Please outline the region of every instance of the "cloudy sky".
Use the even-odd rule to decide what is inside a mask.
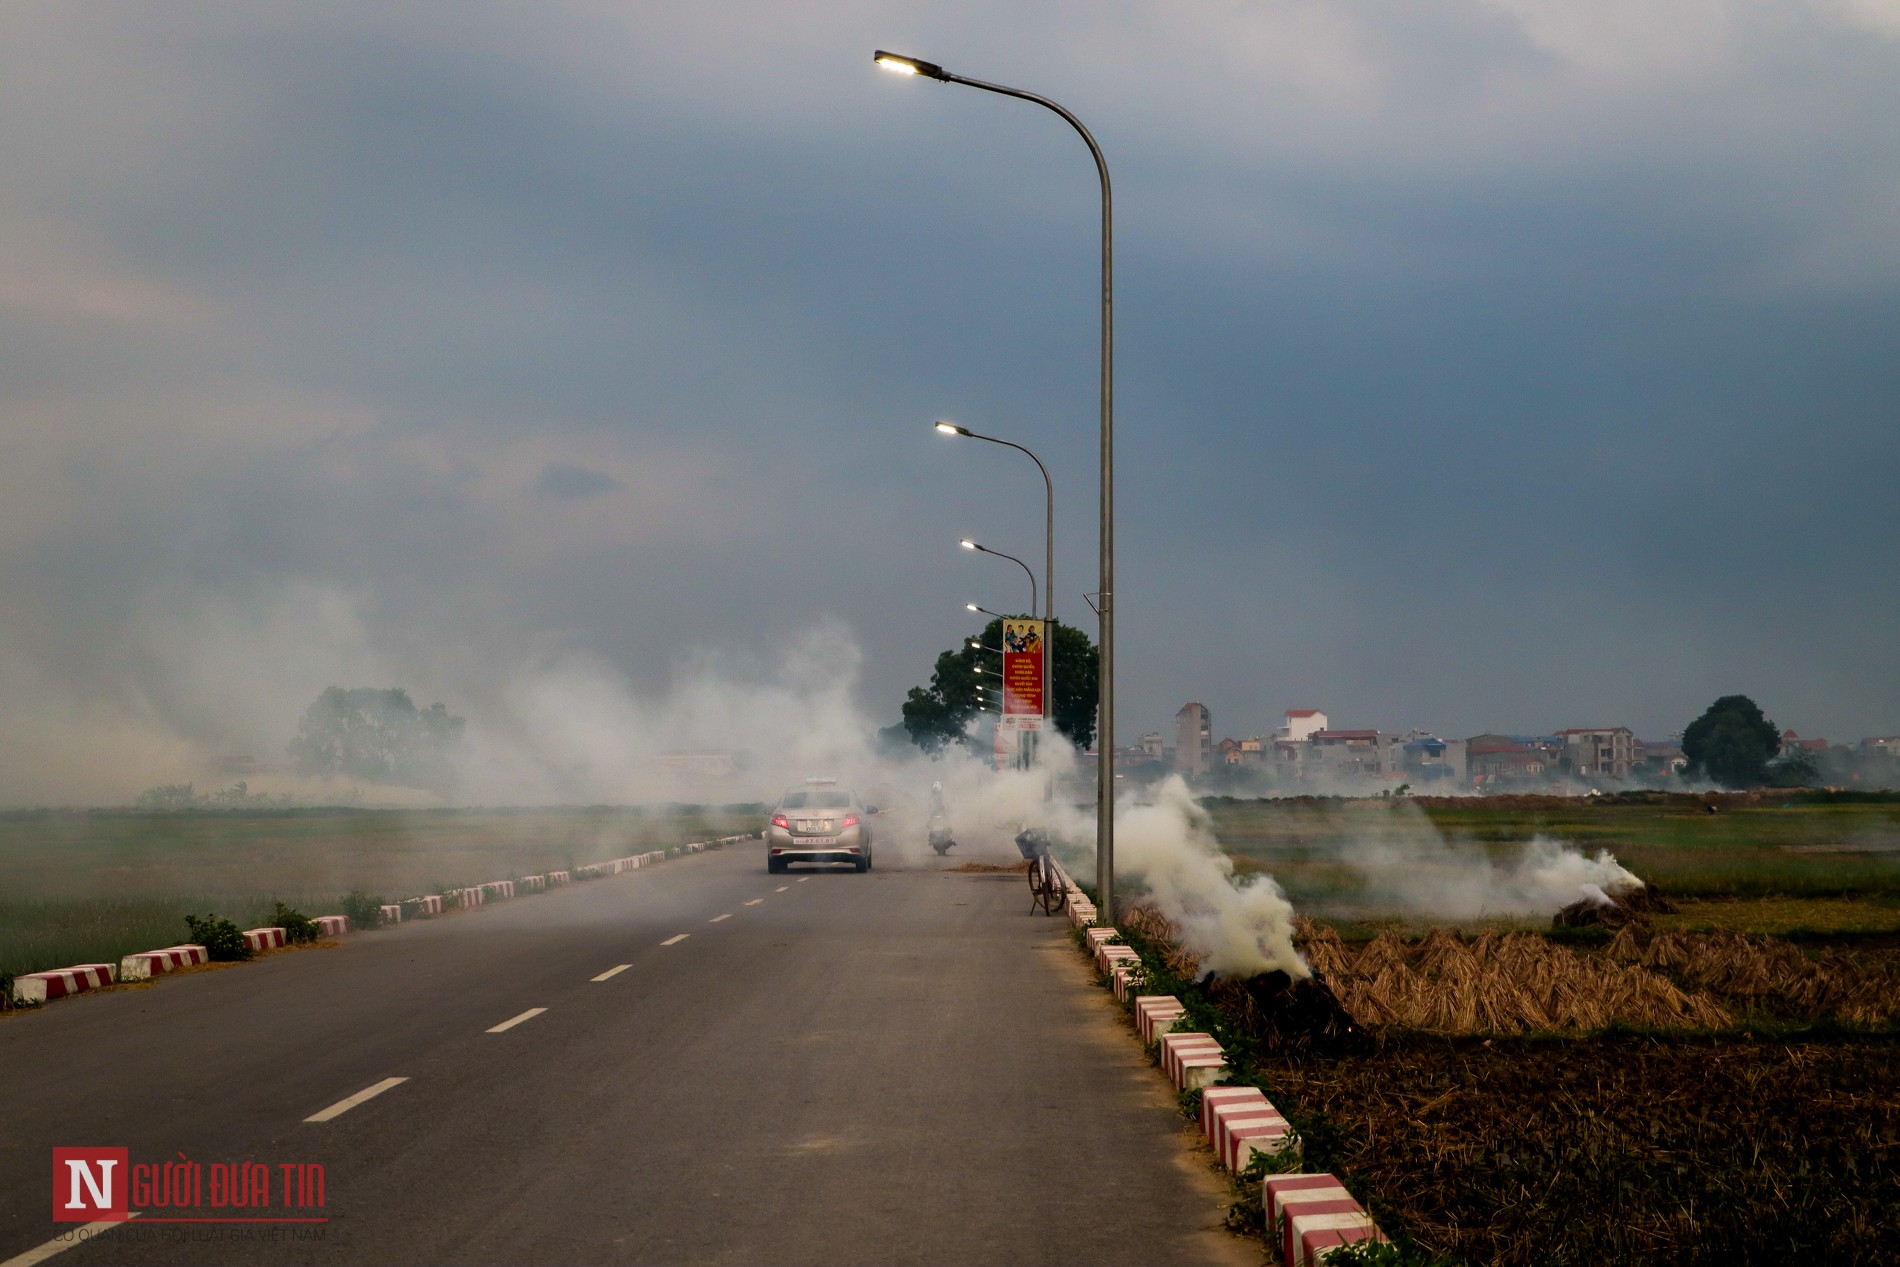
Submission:
[[[228,752],[274,757],[324,685],[402,685],[488,726],[511,725],[506,684],[578,664],[636,697],[662,698],[685,671],[769,683],[790,649],[833,640],[864,714],[880,724],[968,626],[960,604],[1026,605],[1017,569],[955,549],[962,534],[1034,560],[1040,553],[1040,481],[1019,454],[930,432],[941,416],[1036,447],[1057,480],[1057,614],[1083,621],[1094,579],[1096,184],[1081,144],[1053,115],[1005,98],[876,71],[879,45],[1055,97],[1087,120],[1109,155],[1117,190],[1120,704],[1123,735],[1161,726],[1187,698],[1210,705],[1218,735],[1260,732],[1288,706],[1323,706],[1338,724],[1468,733],[1616,723],[1667,735],[1722,692],[1751,693],[1779,723],[1837,740],[1900,730],[1900,4],[1893,0],[1036,3],[111,3],[7,5],[0,84],[0,802],[115,797]]]

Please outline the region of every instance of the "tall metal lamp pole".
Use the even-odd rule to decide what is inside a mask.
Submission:
[[[1098,911],[1103,921],[1113,923],[1114,777],[1113,438],[1112,199],[1110,176],[1103,154],[1089,130],[1075,115],[1054,101],[1026,91],[956,75],[931,62],[878,50],[874,55],[875,64],[895,72],[955,83],[1030,102],[1056,112],[1082,137],[1096,163],[1102,196],[1101,271],[1100,434],[1100,576],[1097,602],[1100,618],[1098,719],[1097,854]]]

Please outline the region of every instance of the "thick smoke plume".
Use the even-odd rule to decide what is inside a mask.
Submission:
[[[1371,905],[1410,915],[1455,920],[1495,916],[1550,915],[1573,902],[1643,883],[1604,849],[1592,857],[1564,842],[1539,834],[1500,859],[1479,843],[1449,841],[1420,809],[1407,805],[1373,822],[1357,814],[1339,860],[1352,870],[1362,887],[1360,896]]]
[[[1293,908],[1276,882],[1263,874],[1236,878],[1232,859],[1221,851],[1206,813],[1195,801],[1185,782],[1176,775],[1159,784],[1151,799],[1140,803],[1124,799],[1118,808],[1115,847],[1117,882],[1145,888],[1159,909],[1181,928],[1184,947],[1200,958],[1203,969],[1225,975],[1248,976],[1277,969],[1303,979],[1311,972],[1292,944]]]

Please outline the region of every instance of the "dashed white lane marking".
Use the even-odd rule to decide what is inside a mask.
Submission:
[[[789,886],[781,886],[775,891],[781,893],[788,891]]]
[[[85,1244],[107,1231],[125,1225],[123,1219],[88,1223],[75,1228],[70,1227],[57,1238],[0,1263],[0,1267],[33,1267],[74,1246]],[[127,1214],[128,1219],[137,1219],[141,1212],[133,1211]]]
[[[714,923],[722,921],[731,917],[730,913],[725,913],[712,918],[709,922]]]
[[[485,1031],[492,1034],[504,1032],[545,1012],[547,1008],[531,1008]]]
[[[691,935],[686,933],[680,933],[660,943],[663,946],[670,946],[675,944],[688,938]]]
[[[630,968],[631,964],[621,964],[602,973],[592,978],[591,982],[603,982]]]
[[[764,899],[754,899],[744,902],[743,905],[748,906],[754,906],[762,903]]]
[[[796,882],[801,883],[806,882],[813,877],[807,876],[801,878]]]
[[[304,1119],[308,1123],[319,1123],[328,1121],[408,1080],[406,1075],[384,1079]]]

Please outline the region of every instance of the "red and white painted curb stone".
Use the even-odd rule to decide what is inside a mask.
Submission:
[[[46,1002],[110,984],[116,980],[118,965],[100,964],[85,964],[67,968],[20,975],[14,978],[12,992],[15,1002],[26,1004]]]
[[[1227,1069],[1219,1043],[1208,1034],[1173,1030],[1186,1007],[1172,995],[1134,995],[1134,1023],[1145,1045],[1159,1044],[1161,1065],[1175,1088],[1202,1092],[1200,1129],[1222,1166],[1238,1175],[1259,1154],[1299,1153],[1302,1143],[1288,1121],[1259,1088],[1215,1086]],[[1275,1175],[1263,1180],[1264,1231],[1274,1256],[1288,1267],[1315,1267],[1347,1244],[1387,1239],[1335,1176],[1323,1174]],[[1117,998],[1125,1002],[1144,978],[1138,953],[1116,942],[1117,930],[1093,926],[1094,912],[1083,922],[1072,900],[1070,921],[1082,929],[1098,968],[1111,975]]]
[[[1135,1007],[1136,1025],[1144,1044],[1148,1046],[1155,1045],[1170,1030],[1177,1019],[1185,1015],[1185,1006],[1173,996],[1149,995],[1137,997]]]
[[[159,950],[135,953],[124,957],[120,963],[117,979],[121,981],[143,980],[182,967],[208,962],[208,952],[203,945],[184,944]]]
[[[19,975],[12,980],[12,1001],[23,1005],[40,1004],[121,981],[143,980],[185,966],[208,962],[208,951],[201,945],[187,944],[125,956],[120,964],[87,964]],[[393,925],[403,921],[404,906],[415,906],[414,916],[432,916],[444,913],[446,897],[454,897],[462,907],[483,905],[487,893],[501,899],[516,896],[517,882],[506,880],[379,905],[379,922]],[[585,878],[628,871],[667,860],[668,850],[654,850],[620,859],[522,878],[530,891],[539,891]],[[280,948],[287,943],[286,930],[279,926],[241,931],[246,945],[253,951]],[[341,936],[352,931],[348,916],[326,915],[311,919],[323,937]],[[671,853],[678,856],[719,848],[757,836],[742,834],[705,842],[695,842],[676,847]]]

